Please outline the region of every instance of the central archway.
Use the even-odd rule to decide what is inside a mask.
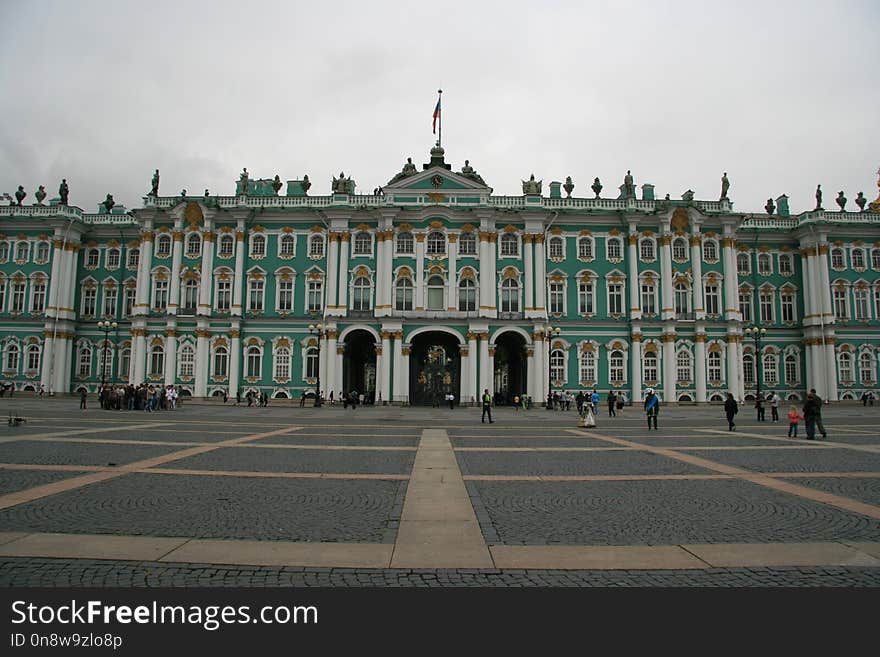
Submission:
[[[375,338],[369,331],[362,329],[355,329],[347,334],[344,339],[343,374],[343,391],[349,393],[357,391],[364,403],[372,403],[375,398],[376,374],[376,348]]]
[[[460,361],[459,342],[454,335],[443,331],[427,331],[411,337],[410,368],[410,387],[409,396],[411,405],[444,405],[445,395],[451,393],[455,396],[455,404],[460,403]]]
[[[526,352],[527,344],[525,338],[517,332],[511,331],[505,331],[495,337],[495,345],[493,382],[496,404],[512,404],[515,396],[522,397],[527,391],[527,356]]]

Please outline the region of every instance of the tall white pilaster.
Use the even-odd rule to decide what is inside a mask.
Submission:
[[[701,403],[707,401],[707,372],[706,349],[706,335],[704,326],[698,326],[696,330],[695,341],[694,366],[695,370],[696,397],[696,401]]]
[[[377,368],[381,373],[381,386],[378,386],[381,396],[381,401],[386,404],[392,401],[391,384],[391,362],[392,358],[391,345],[391,334],[386,330],[382,330],[380,335],[382,342],[381,347],[383,356],[380,367],[377,363]]]
[[[165,330],[165,339],[164,350],[165,354],[164,363],[164,385],[174,385],[176,376],[177,338],[177,333],[173,325],[169,325]],[[199,359],[197,358],[196,364],[198,368]]]
[[[194,397],[207,397],[207,388],[210,360],[210,347],[209,345],[211,336],[206,323],[196,331],[197,338],[196,351]]]
[[[182,253],[183,233],[181,229],[181,220],[177,218],[172,235],[173,244],[172,253],[172,263],[171,278],[169,282],[170,287],[168,304],[167,309],[168,314],[177,315],[180,302],[180,286],[181,282],[180,277],[182,261]]]
[[[664,233],[660,238],[661,289],[661,319],[674,319],[675,315],[673,296],[672,264],[671,243],[671,236],[665,232],[666,228],[664,226]]]
[[[240,332],[238,325],[234,324],[229,333],[230,339],[230,345],[229,356],[230,360],[229,367],[229,396],[234,397],[238,394],[239,390],[241,376],[240,375],[240,370],[242,355],[242,350]]]
[[[420,311],[425,309],[425,280],[424,276],[425,262],[425,233],[415,233],[416,242],[415,246],[416,250],[415,295],[415,310]]]
[[[338,270],[339,272],[339,235],[335,232],[328,233],[328,253],[327,268],[326,303],[325,307],[329,316],[337,308],[337,283],[339,279]]]
[[[635,226],[630,226],[630,233],[628,236],[628,247],[627,256],[628,278],[627,285],[629,293],[629,313],[632,320],[641,319],[641,309],[639,299],[639,287],[640,289],[638,270],[638,234],[635,230]]]
[[[702,252],[701,239],[698,231],[700,227],[694,226],[694,235],[690,238],[691,254],[691,260],[693,279],[692,290],[693,308],[696,320],[705,319],[705,309],[703,296],[702,259]]]
[[[339,380],[339,372],[336,366],[336,356],[338,341],[338,333],[335,328],[327,329],[327,338],[326,342],[327,360],[328,365],[326,369],[322,374],[322,379],[324,383],[327,399],[331,391],[337,391],[342,386]]]
[[[641,403],[643,397],[642,372],[642,335],[638,328],[634,327],[631,339],[630,356],[631,400],[635,405]]]
[[[454,312],[458,310],[457,303],[457,287],[458,283],[457,264],[458,240],[458,235],[453,233],[448,236],[448,255],[449,269],[447,279],[447,311]]]
[[[470,402],[472,396],[474,402],[479,403],[481,391],[479,388],[479,382],[478,375],[479,365],[478,361],[479,357],[478,346],[478,333],[469,330],[467,334],[468,344],[468,364],[469,368],[468,375],[468,388],[470,395],[466,400]]]
[[[241,317],[243,313],[244,262],[245,258],[244,243],[245,238],[244,223],[244,219],[238,221],[238,226],[236,232],[236,244],[235,271],[233,285],[233,295],[231,313],[232,316]]]
[[[533,251],[533,235],[528,233],[523,235],[523,240],[525,288],[525,296],[524,303],[525,317],[529,318],[533,316],[535,303],[534,294],[534,279],[535,277]]]
[[[826,377],[826,388],[823,400],[838,401],[838,376],[839,376],[835,351],[835,339],[826,337],[825,341],[824,350]],[[858,364],[854,358],[852,366],[856,372],[858,368]]]
[[[480,371],[479,378],[480,382],[479,387],[479,394],[482,395],[487,388],[492,395],[491,373],[490,371],[489,348],[489,335],[487,331],[479,335],[479,365]]]
[[[203,316],[210,316],[212,307],[213,268],[214,250],[214,242],[215,236],[212,228],[212,224],[211,220],[206,218],[204,228],[202,232],[202,252],[199,300],[197,314]],[[175,287],[179,284],[179,280],[174,282]]]
[[[339,271],[337,297],[337,308],[341,310],[341,314],[345,314],[348,304],[347,294],[348,290],[349,274],[348,270],[349,266],[348,261],[349,251],[350,233],[346,231],[340,234],[340,248]]]
[[[546,271],[545,239],[543,233],[534,235],[534,246],[535,250],[534,259],[535,280],[534,284],[535,304],[534,302],[536,316],[540,318],[545,318],[547,314],[546,307],[546,290],[547,286]]]
[[[663,361],[663,393],[664,401],[672,402],[676,401],[677,374],[676,369],[675,338],[675,334],[664,334],[662,337]]]

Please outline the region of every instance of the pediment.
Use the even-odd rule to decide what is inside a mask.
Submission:
[[[423,171],[411,175],[388,184],[384,189],[385,192],[410,190],[422,192],[429,191],[448,192],[457,190],[467,192],[482,192],[491,191],[488,186],[470,177],[458,174],[440,167],[431,167]]]

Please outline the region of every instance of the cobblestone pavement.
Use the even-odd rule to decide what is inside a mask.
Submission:
[[[0,586],[34,587],[387,587],[676,587],[825,587],[880,586],[880,568],[814,567],[709,569],[705,570],[572,571],[554,570],[442,570],[255,567],[121,561],[0,558]]]
[[[627,408],[621,417],[598,416],[599,427],[578,430],[575,412],[494,410],[495,424],[480,424],[480,409],[364,407],[353,410],[275,405],[266,408],[190,403],[173,412],[80,411],[75,400],[16,397],[0,399],[0,414],[13,409],[29,419],[22,427],[0,426],[0,532],[48,533],[298,542],[316,547],[334,543],[393,548],[402,540],[401,524],[412,470],[420,457],[431,472],[431,454],[420,449],[424,429],[444,429],[453,471],[437,470],[436,485],[458,478],[476,517],[474,534],[485,548],[524,549],[753,544],[862,544],[862,561],[821,561],[807,565],[741,563],[736,567],[633,569],[501,568],[498,553],[485,557],[498,567],[428,569],[268,567],[144,561],[140,558],[72,558],[69,554],[0,556],[0,586],[880,586],[880,407],[828,406],[823,411],[829,439],[812,442],[786,439],[786,423],[757,422],[741,412],[736,432],[728,432],[720,407],[663,407],[659,431],[646,431],[639,409]],[[422,486],[410,496],[423,501],[433,490]]]

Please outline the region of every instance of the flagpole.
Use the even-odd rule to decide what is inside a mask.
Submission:
[[[442,105],[441,110],[438,119],[438,145],[442,146]],[[442,89],[438,89],[438,106],[442,97]]]

